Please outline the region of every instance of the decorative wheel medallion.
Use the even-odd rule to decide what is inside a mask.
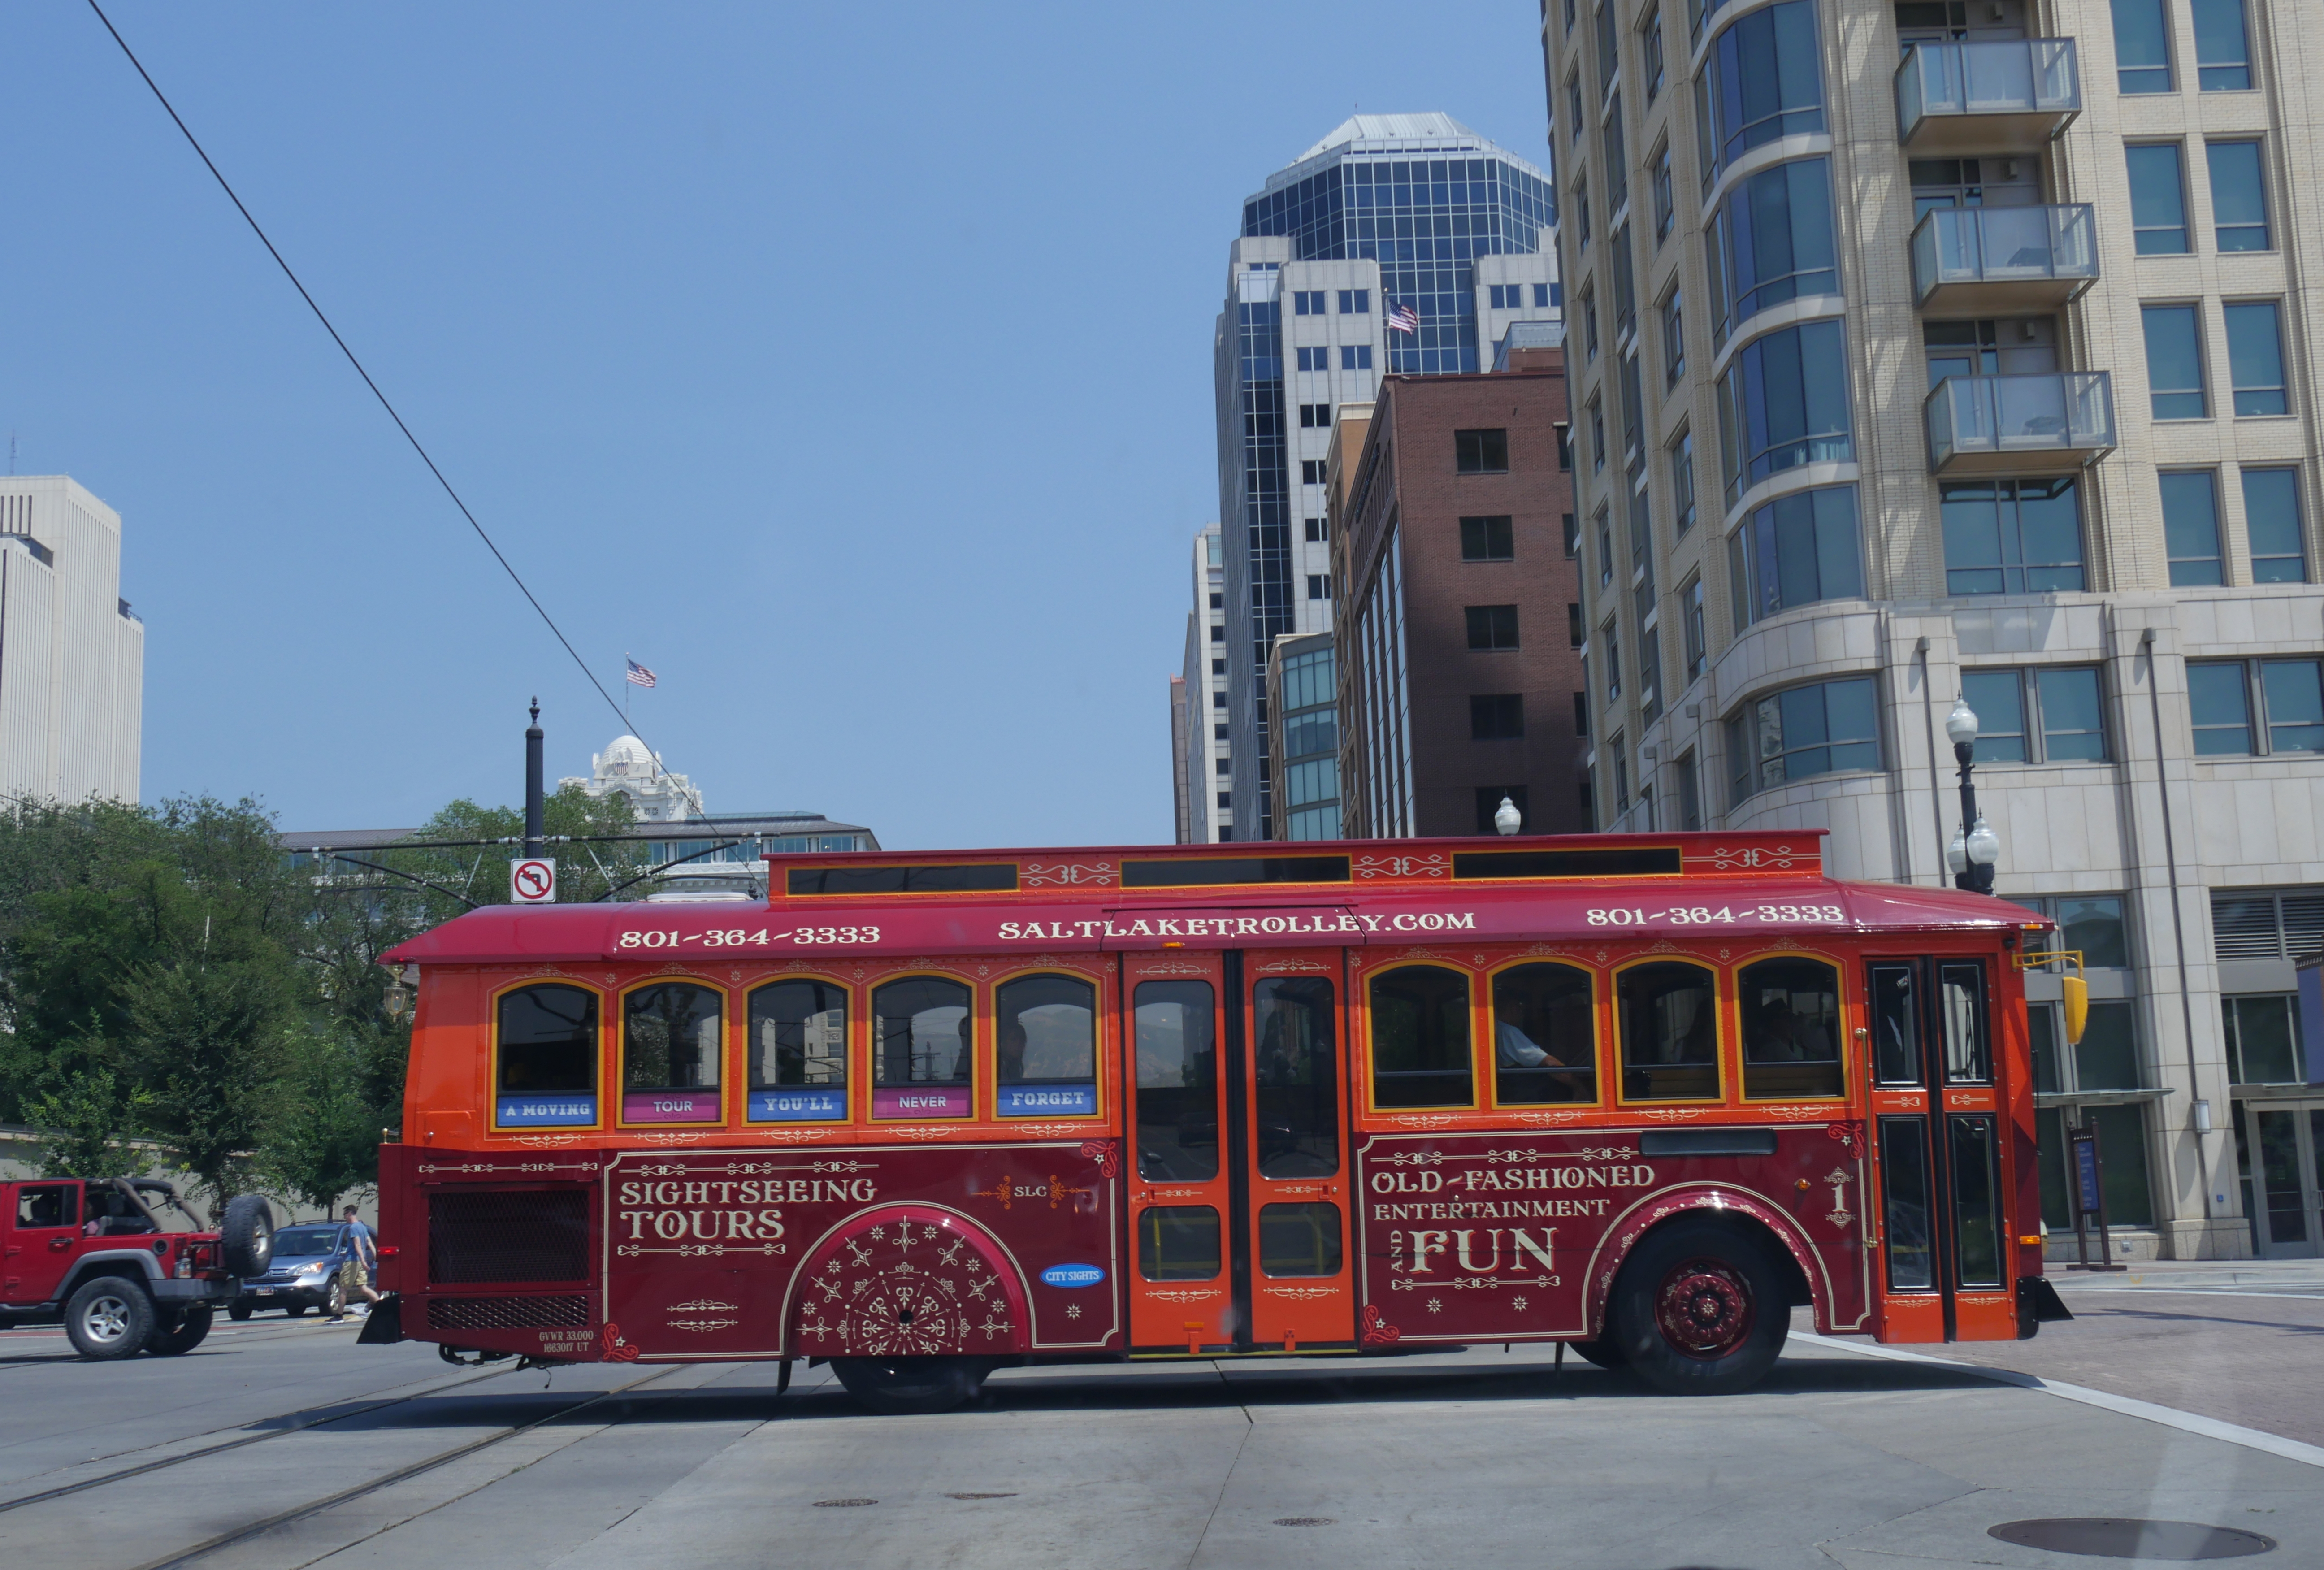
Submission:
[[[1683,1261],[1665,1276],[1655,1299],[1656,1324],[1667,1344],[1688,1357],[1711,1361],[1731,1353],[1748,1335],[1755,1322],[1754,1306],[1747,1280],[1725,1262],[1710,1257]]]
[[[1009,1350],[1015,1326],[1010,1300],[998,1274],[968,1239],[927,1221],[887,1220],[842,1242],[808,1276],[799,1328],[803,1341],[818,1354],[891,1357]]]

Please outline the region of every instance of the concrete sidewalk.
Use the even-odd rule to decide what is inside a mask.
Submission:
[[[2088,1271],[2071,1269],[2063,1261],[2052,1261],[2044,1271],[2061,1294],[2083,1288],[2175,1291],[2239,1291],[2260,1293],[2324,1294],[2324,1259],[2227,1261],[2163,1261],[2138,1262],[2121,1271]]]

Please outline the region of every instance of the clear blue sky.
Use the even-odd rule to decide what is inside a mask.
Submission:
[[[1171,837],[1167,682],[1181,659],[1190,536],[1217,507],[1210,341],[1240,199],[1351,111],[1443,110],[1539,164],[1545,160],[1536,9],[1522,1],[1110,5],[195,5],[111,0],[113,20],[611,691],[631,651],[663,679],[633,709],[639,730],[722,811],[794,806],[872,826],[890,846],[1149,842]],[[0,431],[16,436],[18,474],[69,473],[124,516],[124,592],[147,623],[143,795],[254,795],[297,829],[414,824],[452,797],[516,800],[526,697],[542,697],[551,774],[577,771],[620,729],[370,400],[83,4],[50,0],[0,9],[9,109]]]

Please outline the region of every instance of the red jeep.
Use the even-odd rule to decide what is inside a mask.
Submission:
[[[40,1178],[0,1183],[0,1326],[62,1322],[74,1348],[85,1358],[111,1361],[145,1352],[170,1356],[189,1351],[208,1334],[215,1305],[232,1303],[239,1291],[239,1276],[263,1274],[272,1256],[272,1216],[265,1200],[254,1195],[230,1200],[221,1227],[215,1232],[172,1185],[158,1179],[119,1178],[109,1179]],[[148,1205],[176,1209],[195,1230],[170,1232]]]

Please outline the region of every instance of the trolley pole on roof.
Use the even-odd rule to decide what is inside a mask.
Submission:
[[[526,732],[526,768],[522,854],[528,858],[540,856],[543,852],[544,817],[543,764],[544,734],[538,722],[540,710],[536,696],[530,708],[531,722]]]

